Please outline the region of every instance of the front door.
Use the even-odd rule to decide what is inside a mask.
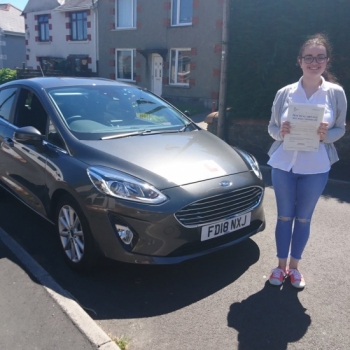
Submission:
[[[162,87],[163,67],[163,60],[161,56],[157,54],[153,54],[152,57],[152,92],[160,96],[162,95]]]

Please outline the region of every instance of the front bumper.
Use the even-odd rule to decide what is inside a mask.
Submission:
[[[164,191],[170,200],[162,204],[151,206],[133,202],[119,200],[96,193],[87,200],[88,218],[92,232],[103,254],[110,259],[132,263],[155,264],[169,264],[176,263],[213,252],[240,242],[265,229],[265,219],[262,200],[251,210],[251,222],[249,226],[227,234],[205,241],[201,241],[201,226],[186,227],[177,220],[174,214],[186,206],[201,199],[224,193],[228,190],[217,185],[223,178],[205,181],[171,189]],[[263,184],[251,171],[239,174],[224,177],[235,185],[230,190],[239,189],[251,186],[260,186],[263,190]],[[127,246],[119,238],[115,228],[115,224],[127,225],[135,235],[132,244]]]

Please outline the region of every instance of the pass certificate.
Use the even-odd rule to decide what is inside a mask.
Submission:
[[[290,134],[286,134],[284,137],[283,148],[284,150],[316,152],[319,148],[319,144],[320,140],[317,130],[323,120],[325,108],[325,105],[314,104],[290,103],[288,108],[287,121],[289,121],[291,126],[290,130]]]

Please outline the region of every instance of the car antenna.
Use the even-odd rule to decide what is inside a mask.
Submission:
[[[43,77],[45,77],[44,73],[41,67],[41,65],[39,65],[39,67]]]

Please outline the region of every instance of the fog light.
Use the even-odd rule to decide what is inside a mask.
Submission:
[[[133,238],[133,234],[127,226],[118,225],[116,224],[115,226],[119,236],[123,243],[127,244],[127,245],[131,244]]]

